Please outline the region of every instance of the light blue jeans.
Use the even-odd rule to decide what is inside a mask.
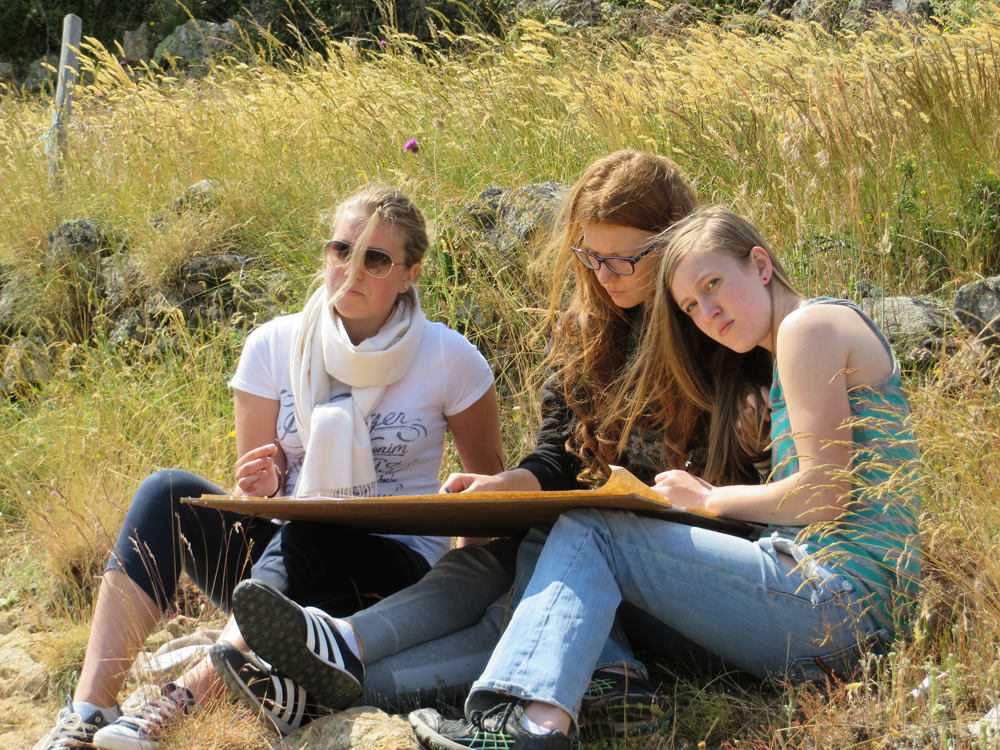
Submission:
[[[584,509],[564,514],[552,529],[523,598],[466,703],[466,713],[487,708],[509,695],[557,704],[575,718],[621,601],[629,602],[654,616],[670,631],[694,641],[731,664],[763,677],[781,678],[796,682],[825,678],[829,673],[845,674],[856,665],[863,651],[877,649],[888,637],[866,613],[850,582],[831,569],[821,569],[810,580],[777,554],[769,537],[754,542],[724,534],[619,511]]]
[[[366,651],[364,702],[394,709],[412,708],[432,697],[451,701],[465,696],[470,685],[482,672],[531,577],[549,530],[543,526],[531,529],[519,545],[516,540],[496,540],[485,546],[472,546],[448,552],[419,582],[347,618],[360,636]],[[616,620],[596,662],[596,666],[626,666],[645,676],[645,667],[634,658],[621,627]]]

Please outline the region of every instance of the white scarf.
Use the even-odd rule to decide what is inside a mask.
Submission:
[[[421,341],[425,319],[418,302],[413,307],[401,303],[376,335],[355,346],[351,342],[340,317],[330,304],[325,286],[321,286],[311,297],[304,309],[302,324],[293,337],[290,367],[295,419],[306,453],[294,497],[313,497],[376,496],[377,484],[367,419],[380,400],[386,387],[400,380],[408,370]],[[351,386],[350,394],[330,402],[331,392],[336,382]]]

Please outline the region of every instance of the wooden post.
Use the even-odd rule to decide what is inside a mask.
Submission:
[[[82,28],[82,20],[77,16],[70,14],[64,17],[61,53],[58,73],[56,97],[52,126],[49,132],[47,146],[50,180],[58,179],[59,165],[65,146],[65,128],[70,118],[73,86],[78,74],[79,63],[78,59]]]

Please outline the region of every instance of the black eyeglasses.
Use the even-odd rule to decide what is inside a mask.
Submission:
[[[391,255],[386,251],[376,248],[366,248],[363,264],[365,271],[374,278],[384,278],[389,274],[394,266],[407,264],[394,262]],[[335,265],[343,265],[349,261],[353,247],[351,243],[339,240],[331,240],[324,245],[324,251],[328,262]]]
[[[618,275],[626,276],[634,274],[636,263],[652,251],[655,247],[651,245],[634,257],[614,256],[602,257],[577,247],[571,248],[578,260],[587,268],[596,271],[603,264],[612,272]]]

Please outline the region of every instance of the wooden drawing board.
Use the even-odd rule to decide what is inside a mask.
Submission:
[[[205,495],[199,498],[184,498],[183,502],[249,515],[286,520],[308,520],[334,523],[370,532],[439,535],[496,536],[521,532],[535,525],[554,522],[561,513],[575,508],[594,507],[630,510],[639,514],[655,516],[685,524],[710,528],[734,534],[744,534],[750,529],[748,525],[672,506],[625,469],[613,466],[612,477],[599,489],[558,492],[488,492],[397,496],[373,498],[260,498]]]

